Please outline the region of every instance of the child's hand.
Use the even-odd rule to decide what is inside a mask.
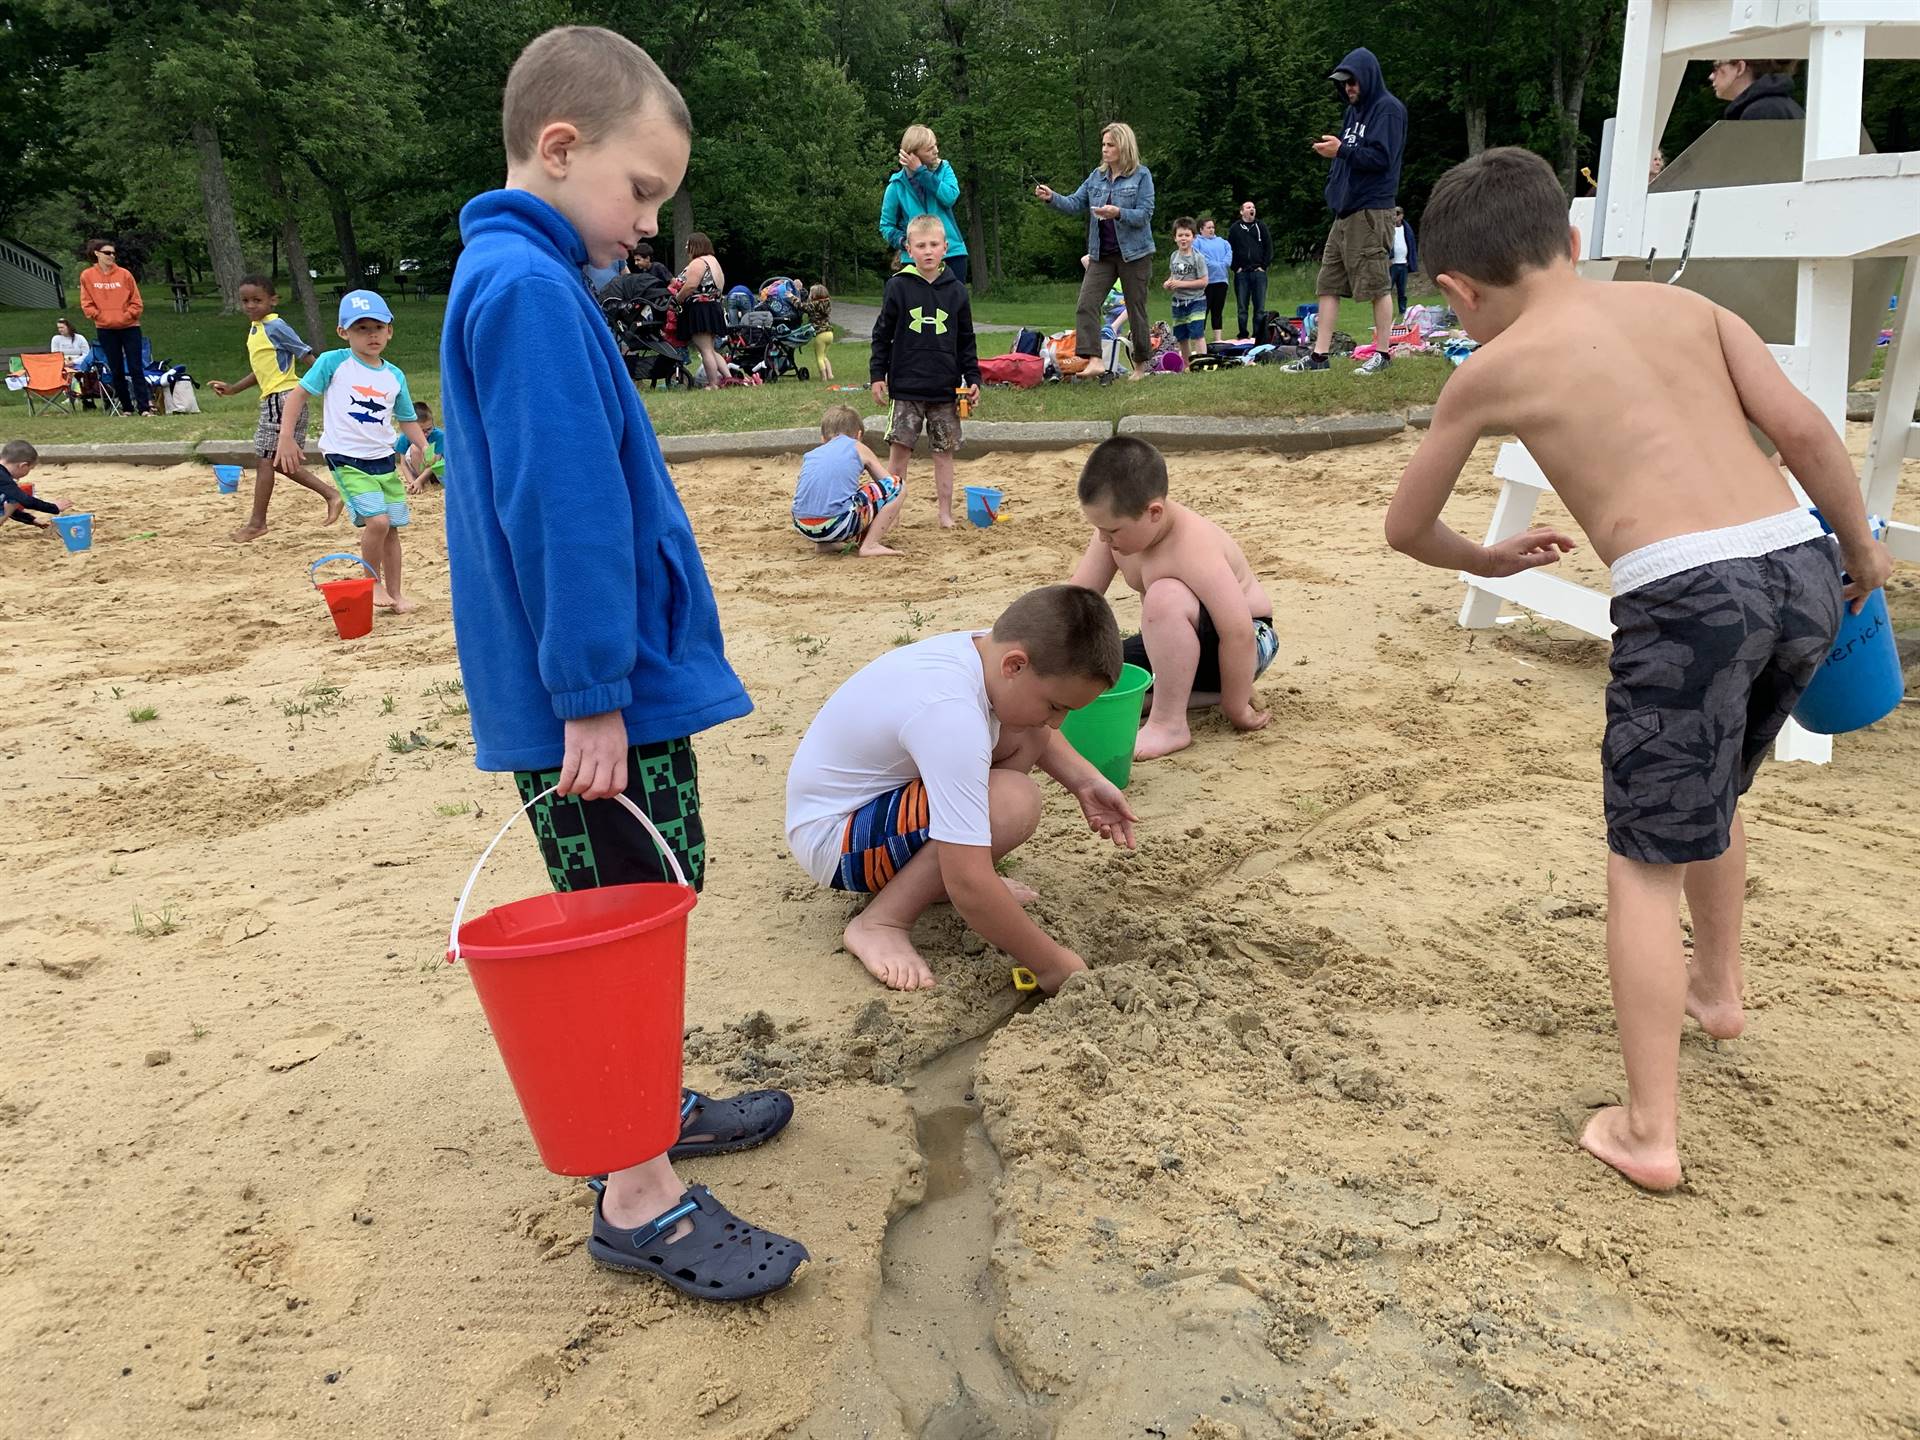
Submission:
[[[1133,827],[1137,819],[1120,790],[1102,776],[1096,774],[1093,780],[1075,794],[1090,829],[1119,846],[1133,850],[1135,844]]]
[[[414,474],[418,475],[424,472],[426,464],[426,451],[423,445],[416,442],[411,445],[407,457],[407,462],[410,469]]]
[[[1867,550],[1860,554],[1846,557],[1847,582],[1843,591],[1843,599],[1848,603],[1850,613],[1858,614],[1873,591],[1882,587],[1891,574],[1892,558],[1885,545],[1878,540],[1870,540]]]
[[[980,403],[981,395],[981,386],[976,383],[965,387],[969,403],[976,406]]]
[[[416,472],[408,474],[403,483],[405,492],[410,495],[417,495],[423,492],[425,481],[422,474]]]
[[[1486,567],[1478,573],[1489,578],[1504,577],[1556,562],[1566,553],[1572,553],[1577,544],[1570,536],[1551,527],[1536,526],[1520,534],[1483,548]]]
[[[216,395],[224,397],[232,393],[232,388],[225,382],[215,380],[210,383],[210,387]]]
[[[887,403],[887,386],[885,380],[875,380],[871,386],[871,392],[874,403],[878,405],[883,405]]]
[[[624,718],[620,711],[610,711],[592,717],[564,722],[564,757],[556,790],[562,796],[578,795],[587,800],[606,799],[627,789],[627,759],[629,746]]]
[[[283,436],[276,446],[275,455],[275,466],[283,474],[291,475],[304,464],[304,456],[299,445],[289,436]]]
[[[1256,709],[1250,702],[1240,707],[1223,707],[1230,722],[1237,730],[1252,732],[1265,727],[1270,721],[1270,713]]]

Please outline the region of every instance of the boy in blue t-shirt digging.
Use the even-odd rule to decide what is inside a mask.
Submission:
[[[752,703],[726,660],[716,605],[692,530],[612,335],[582,277],[583,266],[612,264],[657,230],[659,208],[676,192],[689,160],[691,120],[679,93],[641,48],[607,29],[565,26],[536,38],[514,64],[504,94],[507,188],[475,197],[460,214],[465,250],[449,296],[442,341],[442,405],[457,484],[446,488],[446,522],[455,632],[480,769],[513,773],[557,891],[670,879],[649,835],[612,797],[624,794],[659,826],[697,889],[706,859],[692,734],[749,712]],[[689,1297],[747,1300],[789,1285],[809,1257],[803,1245],[735,1218],[701,1185],[682,1185],[671,1160],[754,1147],[781,1131],[793,1111],[785,1092],[761,1091],[724,1101],[684,1092],[679,1140],[667,1152],[608,1175],[595,1207],[587,1253],[601,1266],[653,1274]]]

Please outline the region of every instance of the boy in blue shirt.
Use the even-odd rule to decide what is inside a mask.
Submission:
[[[882,543],[898,519],[902,504],[902,486],[864,443],[861,414],[848,405],[829,406],[821,421],[822,444],[804,456],[791,511],[794,529],[824,552],[855,550],[864,557],[899,554]]]
[[[403,593],[400,531],[411,519],[394,452],[396,425],[412,443],[413,466],[424,464],[425,437],[417,420],[405,373],[382,357],[392,335],[392,313],[383,298],[370,290],[355,290],[341,299],[337,332],[350,348],[326,352],[286,396],[275,460],[282,473],[292,473],[301,459],[305,407],[308,397],[320,398],[323,418],[320,446],[355,526],[361,529],[361,557],[376,576],[374,604],[403,614],[417,608]]]
[[[413,495],[421,493],[428,479],[445,484],[445,434],[443,429],[433,424],[432,407],[425,401],[415,401],[415,409],[417,418],[424,431],[427,445],[432,457],[417,473],[407,463],[407,455],[410,445],[405,436],[397,436],[394,443],[394,453],[400,464],[406,493]]]
[[[503,98],[507,188],[477,196],[460,214],[465,249],[449,297],[443,332],[441,399],[458,486],[446,489],[446,523],[455,633],[480,769],[513,772],[557,891],[670,879],[645,830],[610,797],[623,794],[655,821],[698,889],[706,856],[691,735],[749,712],[752,705],[725,657],[716,603],[690,525],[612,334],[582,276],[585,266],[613,264],[657,232],[659,209],[676,192],[689,160],[691,120],[681,96],[641,48],[605,28],[561,27],[534,39],[512,67]],[[764,1091],[724,1101],[685,1092],[679,1141],[667,1152],[609,1174],[595,1207],[587,1253],[599,1265],[654,1275],[691,1297],[747,1300],[789,1285],[809,1256],[803,1245],[735,1218],[702,1186],[681,1184],[671,1159],[756,1146],[786,1126],[793,1103],[782,1091]]]

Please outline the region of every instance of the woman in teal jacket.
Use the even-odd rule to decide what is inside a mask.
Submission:
[[[905,247],[905,229],[912,220],[922,214],[936,215],[943,221],[948,245],[946,264],[964,285],[969,279],[967,248],[953,211],[959,197],[959,182],[953,166],[941,160],[935,133],[925,125],[915,124],[904,131],[899,152],[900,168],[889,179],[883,197],[879,226],[881,236],[895,252],[902,267],[912,264]]]
[[[1146,308],[1155,246],[1151,231],[1155,194],[1150,169],[1140,162],[1136,136],[1129,125],[1115,121],[1103,130],[1101,144],[1102,162],[1072,194],[1059,194],[1046,184],[1035,185],[1035,196],[1063,214],[1088,216],[1086,271],[1079,294],[1076,318],[1076,354],[1092,361],[1082,376],[1109,378],[1101,345],[1101,303],[1116,279],[1125,297],[1130,343],[1134,348],[1132,378],[1144,377],[1149,331]]]

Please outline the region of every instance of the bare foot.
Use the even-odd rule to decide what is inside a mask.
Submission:
[[[944,529],[951,529],[955,527],[955,519],[950,510],[943,510],[939,516],[939,526]]]
[[[898,556],[901,552],[892,548],[870,542],[864,542],[857,551],[858,555],[864,557],[887,556]]]
[[[1007,876],[1002,876],[1002,881],[1011,896],[1023,907],[1032,905],[1040,898],[1039,892],[1026,885]]]
[[[323,526],[331,526],[339,520],[344,510],[344,502],[337,497],[327,497],[325,517],[323,521]]]
[[[396,597],[391,602],[391,608],[395,614],[404,614],[411,613],[418,609],[418,603],[404,597]]]
[[[376,583],[373,592],[373,603],[376,607],[390,609],[394,607],[394,602],[382,584]]]
[[[1649,1144],[1638,1140],[1631,1133],[1625,1106],[1611,1106],[1594,1112],[1580,1133],[1578,1142],[1581,1148],[1611,1167],[1637,1186],[1655,1192],[1671,1191],[1681,1183],[1682,1175],[1677,1148],[1670,1144]]]
[[[266,526],[255,527],[250,525],[244,525],[231,532],[229,537],[232,541],[244,543],[254,540],[266,533]]]
[[[1685,1010],[1707,1034],[1716,1039],[1731,1039],[1739,1037],[1744,1032],[1745,1016],[1741,1000],[1737,992],[1731,996],[1710,992],[1699,980],[1697,973],[1690,967]]]
[[[850,922],[843,936],[844,945],[878,981],[895,990],[932,989],[937,984],[930,967],[914,948],[907,930],[871,921],[864,912]]]
[[[1191,743],[1190,729],[1183,723],[1175,727],[1165,727],[1151,721],[1138,732],[1134,752],[1135,760],[1144,760],[1161,757],[1185,748]]]

